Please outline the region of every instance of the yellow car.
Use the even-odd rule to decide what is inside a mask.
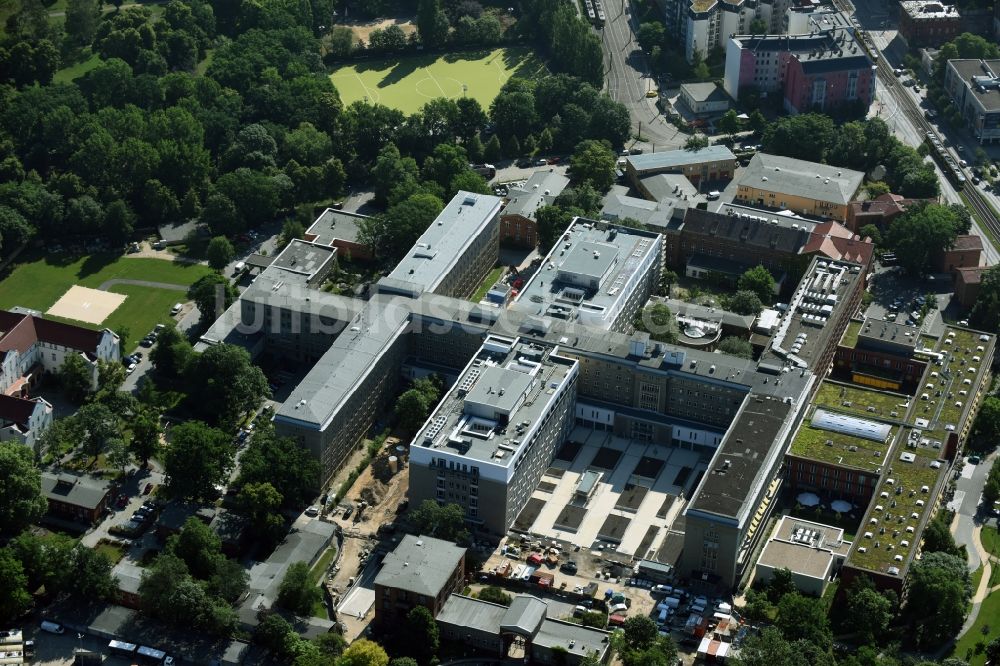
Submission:
[[[658,92],[654,90],[651,90],[646,93],[646,97],[649,98],[654,98],[658,96]]]

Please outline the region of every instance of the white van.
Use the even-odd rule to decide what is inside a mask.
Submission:
[[[181,311],[183,307],[183,303],[176,303],[171,309],[171,315],[177,315]]]
[[[40,629],[43,631],[54,634],[61,634],[65,633],[65,629],[61,624],[47,620],[43,620],[40,624]]]
[[[625,613],[628,609],[628,605],[623,603],[619,603],[610,607],[609,612],[610,614],[621,613]]]

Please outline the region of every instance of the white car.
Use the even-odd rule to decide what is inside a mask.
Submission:
[[[305,515],[310,517],[314,517],[318,516],[320,512],[319,507],[315,506],[309,506],[305,511]]]
[[[128,375],[132,374],[135,370],[137,366],[138,365],[134,362],[133,362],[128,365],[126,372]]]

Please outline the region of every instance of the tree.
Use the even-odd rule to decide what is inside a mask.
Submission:
[[[502,156],[502,150],[498,136],[495,134],[490,137],[484,148],[484,159],[490,162],[496,162],[500,160]]]
[[[864,186],[870,198],[874,199],[891,191],[888,185],[883,181],[870,181]]]
[[[974,429],[977,434],[977,436],[990,443],[1000,440],[1000,398],[993,396],[987,396],[983,401],[978,415],[975,420]]]
[[[272,542],[279,538],[279,534],[284,526],[284,521],[279,512],[283,501],[281,493],[270,483],[265,481],[260,483],[249,483],[242,486],[236,502],[241,512],[249,518],[255,533],[259,535],[262,541]]]
[[[27,588],[27,579],[21,562],[17,560],[9,548],[1,548],[0,553],[0,583],[3,587],[5,593],[0,596],[0,620],[7,624],[11,624],[22,616],[31,606],[32,598]]]
[[[766,119],[759,109],[754,109],[751,113],[748,120],[748,125],[753,131],[758,136],[762,135],[768,124]]]
[[[142,463],[142,467],[148,467],[148,460],[157,455],[160,447],[160,438],[161,432],[159,416],[156,412],[146,409],[136,415],[131,424],[132,436],[130,444],[132,454]]]
[[[954,514],[946,509],[941,509],[928,524],[923,533],[923,552],[941,552],[956,555],[962,555],[956,543],[949,526]]]
[[[303,224],[299,221],[295,219],[288,219],[283,223],[280,241],[280,245],[283,247],[291,243],[292,240],[304,238],[305,234],[305,229]]]
[[[834,122],[830,116],[818,113],[807,113],[782,118],[768,126],[762,137],[762,144],[767,152],[807,160],[821,160],[835,135]]]
[[[953,211],[946,206],[935,204],[926,204],[909,207],[904,213],[893,220],[886,236],[886,243],[897,255],[900,264],[910,275],[921,275],[930,269],[931,261],[938,251],[952,247],[957,233],[956,228],[958,221]]]
[[[231,242],[225,236],[216,236],[209,241],[206,250],[206,256],[210,267],[216,271],[221,271],[232,261],[235,256],[235,250]]]
[[[695,152],[707,148],[709,145],[709,141],[706,136],[699,134],[694,134],[685,141],[684,149],[688,151]]]
[[[402,639],[407,647],[404,651],[416,656],[422,663],[427,663],[436,656],[440,643],[439,631],[433,615],[425,606],[416,606],[407,613],[402,630]]]
[[[995,664],[996,663],[1000,663],[1000,638],[995,638],[986,646],[985,652],[987,663]]]
[[[80,408],[75,416],[80,429],[80,445],[83,452],[95,459],[107,448],[109,442],[120,437],[119,423],[116,415],[104,403],[89,403]]]
[[[233,464],[233,448],[228,435],[199,421],[191,420],[171,428],[170,444],[164,456],[164,466],[167,479],[167,489],[171,497],[198,500],[211,498],[217,495],[216,486],[224,484]]]
[[[157,339],[157,343],[150,352],[150,359],[156,369],[158,375],[172,379],[180,377],[186,370],[193,357],[194,352],[190,343],[177,329],[175,325],[169,325],[160,331]]]
[[[410,520],[419,533],[445,540],[457,542],[465,542],[468,538],[468,533],[464,524],[464,512],[460,506],[453,503],[441,505],[432,500],[424,500],[417,508],[410,513]]]
[[[745,603],[742,613],[745,618],[752,622],[760,622],[769,621],[774,610],[773,605],[769,602],[766,594],[752,588],[748,588],[745,597]]]
[[[189,287],[187,297],[194,302],[200,313],[202,322],[207,324],[218,318],[236,299],[238,292],[229,279],[217,273],[211,273],[200,278]]]
[[[300,507],[311,501],[320,478],[320,466],[318,461],[304,448],[288,437],[276,437],[273,425],[268,419],[258,419],[259,426],[240,460],[240,474],[237,485],[269,484],[281,495],[283,507]]]
[[[360,639],[352,643],[343,653],[337,662],[337,666],[388,666],[389,660],[388,656],[383,648],[378,644],[367,639]]]
[[[981,277],[980,290],[969,316],[970,323],[982,330],[1000,330],[1000,267],[994,266],[984,272]]]
[[[717,347],[717,350],[730,355],[746,359],[751,359],[753,355],[753,351],[751,343],[747,340],[736,336],[728,336],[720,341]]]
[[[313,605],[322,600],[322,593],[311,577],[308,562],[296,562],[290,565],[280,585],[277,600],[279,605],[301,616],[311,616]]]
[[[921,560],[910,567],[907,601],[904,613],[917,628],[921,648],[926,648],[937,645],[953,637],[963,624],[967,610],[966,604],[971,595],[971,586],[968,568],[964,558],[940,552],[924,553]]]
[[[588,183],[601,193],[607,192],[615,182],[616,157],[613,151],[604,143],[592,140],[587,140],[580,143],[576,148],[571,158],[570,171],[574,182],[578,184]]]
[[[17,535],[28,525],[40,519],[47,507],[46,501],[41,494],[41,482],[40,473],[33,460],[33,452],[28,448],[14,441],[0,442],[0,536],[8,538]]]
[[[645,650],[652,646],[658,635],[658,630],[656,624],[650,617],[643,615],[629,617],[623,624],[624,640],[627,647],[634,650]]]
[[[501,588],[496,586],[487,586],[480,591],[477,595],[478,599],[505,606],[509,606],[512,601],[512,597]]]
[[[796,591],[791,572],[788,568],[781,568],[773,571],[772,576],[767,588],[767,598],[771,603],[776,604],[785,596]]]
[[[431,155],[426,158],[421,169],[421,177],[425,180],[435,181],[444,188],[448,188],[455,177],[468,169],[468,159],[464,149],[453,144],[442,143],[435,147]]]
[[[259,367],[252,364],[248,353],[244,348],[227,344],[219,344],[211,346],[188,364],[187,373],[191,380],[192,389],[190,394],[198,411],[225,429],[234,430],[238,422],[245,414],[258,408],[262,399],[269,394],[267,379]]]
[[[207,225],[212,233],[226,235],[235,235],[245,229],[245,223],[240,217],[235,205],[231,199],[222,193],[213,193],[208,197],[200,214],[200,220]]]
[[[98,367],[98,387],[99,393],[113,393],[118,391],[123,383],[127,375],[124,366],[119,362],[99,359],[97,363]]]
[[[865,644],[872,645],[885,634],[890,622],[894,616],[894,600],[877,591],[866,577],[862,577],[857,580],[865,583],[855,583],[849,591],[846,616],[848,628],[857,633]]]
[[[758,295],[751,291],[742,290],[737,292],[728,300],[727,309],[738,314],[751,315],[757,315],[764,309],[764,305]]]
[[[65,15],[65,28],[67,40],[74,46],[79,47],[90,45],[94,38],[101,16],[100,7],[92,0],[68,0]]]
[[[535,213],[539,251],[543,254],[548,252],[556,240],[568,227],[573,216],[561,208],[551,205],[546,205],[537,209]]]
[[[416,432],[427,418],[432,408],[440,397],[440,386],[432,380],[427,378],[415,380],[412,388],[403,393],[397,402],[395,411],[400,426],[405,431],[412,434]]]
[[[770,272],[761,264],[756,267],[749,269],[740,276],[737,285],[738,290],[751,292],[757,295],[762,302],[768,302],[774,298],[776,283]]]
[[[804,596],[796,592],[783,595],[777,605],[777,614],[774,622],[788,641],[795,641],[801,639],[818,647],[826,653],[832,647],[832,638],[825,606],[819,600]]]
[[[761,35],[766,34],[768,27],[766,22],[758,18],[754,18],[750,24],[749,31],[751,35]]]
[[[668,307],[662,303],[656,303],[643,309],[635,322],[635,329],[649,333],[651,339],[674,344],[678,338],[674,317]]]
[[[791,645],[782,635],[780,631],[773,627],[766,627],[758,633],[751,632],[744,642],[738,656],[733,662],[738,666],[781,666],[795,664]]]
[[[883,243],[883,239],[880,228],[873,224],[866,224],[859,230],[859,234],[863,237],[867,237],[871,239],[873,244],[877,247],[881,246]]]
[[[81,403],[93,389],[93,368],[80,353],[69,353],[65,357],[59,371],[59,380],[68,397],[75,403]]]
[[[735,110],[730,109],[724,114],[719,119],[716,126],[719,132],[729,135],[730,141],[740,128],[740,122]]]
[[[419,666],[419,664],[416,660],[411,657],[398,657],[393,659],[389,662],[389,666]]]
[[[447,38],[449,27],[447,18],[441,6],[440,0],[418,0],[416,21],[418,33],[422,42],[429,48],[436,48],[444,44]]]

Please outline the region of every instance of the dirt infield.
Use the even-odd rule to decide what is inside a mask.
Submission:
[[[46,314],[93,324],[100,324],[126,300],[125,295],[88,288],[74,285],[48,310]]]

